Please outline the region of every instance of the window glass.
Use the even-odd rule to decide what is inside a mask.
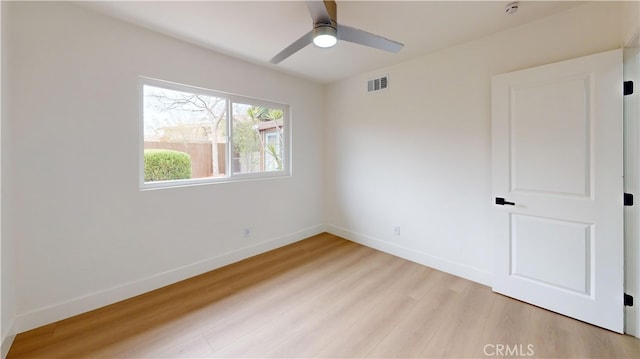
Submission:
[[[287,140],[286,124],[288,107],[278,104],[168,83],[164,86],[154,82],[143,84],[143,186],[148,185],[155,187],[187,184],[195,180],[211,182],[246,177],[288,175],[286,145]]]
[[[247,104],[233,103],[233,116],[232,127],[234,149],[233,156],[233,173],[245,173],[279,171],[283,169],[282,161],[283,115],[283,110]]]

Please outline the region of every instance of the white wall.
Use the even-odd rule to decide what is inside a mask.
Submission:
[[[637,36],[639,35],[640,27],[640,1],[634,0],[636,1],[627,1],[623,2],[622,7],[622,25],[623,27],[622,32],[623,40],[623,44],[628,46],[631,42],[638,41]]]
[[[326,128],[326,203],[325,215],[330,231],[361,243],[485,284],[490,284],[492,259],[491,212],[493,208],[491,191],[490,80],[493,75],[613,49],[622,46],[621,3],[592,3],[476,41],[457,46],[397,65],[337,82],[328,88]],[[366,94],[366,78],[389,73],[389,91]],[[393,236],[394,225],[401,225],[401,236]]]
[[[16,267],[15,252],[15,242],[12,237],[5,235],[6,226],[0,226],[0,342],[0,357],[4,358],[8,352],[11,344],[16,333],[15,321],[16,315],[16,299],[15,276]],[[0,76],[0,120],[0,127],[4,127],[5,113],[7,109],[7,105],[2,97],[2,93],[7,93],[4,91],[6,76]],[[4,36],[7,31],[3,31],[5,23],[4,18],[8,15],[3,10],[6,4],[3,0],[0,4],[0,37],[4,44]],[[4,57],[6,53],[0,45],[0,75],[7,73]],[[3,151],[4,144],[3,137],[6,136],[5,131],[0,131],[0,151],[2,160],[7,154]],[[4,197],[4,194],[7,190],[1,175],[0,177],[0,199]],[[4,204],[3,204],[0,208],[0,224],[2,221],[2,217]]]
[[[3,241],[16,241],[16,279],[15,283],[17,326],[19,332],[168,284],[259,252],[311,236],[323,230],[322,153],[324,97],[322,86],[240,61],[99,15],[67,3],[9,3],[5,5],[3,54],[6,68],[2,102],[4,107],[2,142],[3,166]],[[288,178],[228,183],[149,191],[138,190],[140,124],[139,76],[146,76],[289,104],[292,112],[293,175]],[[252,228],[252,239],[243,239],[243,227]]]
[[[9,278],[13,268],[7,268],[8,261],[4,260],[4,256],[9,253],[2,233],[1,220],[1,205],[0,208],[0,358],[4,358],[8,352],[9,347],[12,341],[13,334],[11,331],[15,315],[9,305],[13,302],[9,299],[14,291],[9,286],[10,281]],[[0,100],[2,97],[2,48],[0,45]],[[1,140],[2,110],[2,101],[0,101],[0,165],[1,163]],[[4,3],[0,1],[0,40],[2,37],[2,10]],[[2,189],[1,164],[0,167],[0,203],[2,196]]]

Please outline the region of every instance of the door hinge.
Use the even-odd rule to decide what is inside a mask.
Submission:
[[[633,194],[628,193],[624,193],[624,206],[633,206],[634,204],[634,198]]]
[[[634,304],[633,296],[630,295],[625,293],[624,296],[624,306],[628,306],[632,307]]]
[[[633,94],[634,92],[634,85],[633,81],[624,81],[623,86],[623,92],[624,96]]]

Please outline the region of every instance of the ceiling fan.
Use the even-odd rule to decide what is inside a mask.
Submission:
[[[301,37],[279,53],[269,61],[275,65],[281,62],[306,46],[313,42],[316,46],[325,48],[334,46],[338,39],[347,41],[358,44],[391,52],[396,53],[403,48],[404,44],[358,29],[343,25],[337,23],[337,6],[335,1],[331,0],[326,0],[322,1],[305,1],[313,22],[313,29]]]

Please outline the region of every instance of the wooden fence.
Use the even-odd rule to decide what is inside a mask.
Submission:
[[[165,149],[178,151],[187,153],[191,157],[192,171],[192,178],[210,177],[213,175],[212,166],[212,142],[200,142],[174,143],[166,142],[144,141],[144,149]],[[218,161],[220,173],[226,173],[225,149],[226,143],[218,143]]]

